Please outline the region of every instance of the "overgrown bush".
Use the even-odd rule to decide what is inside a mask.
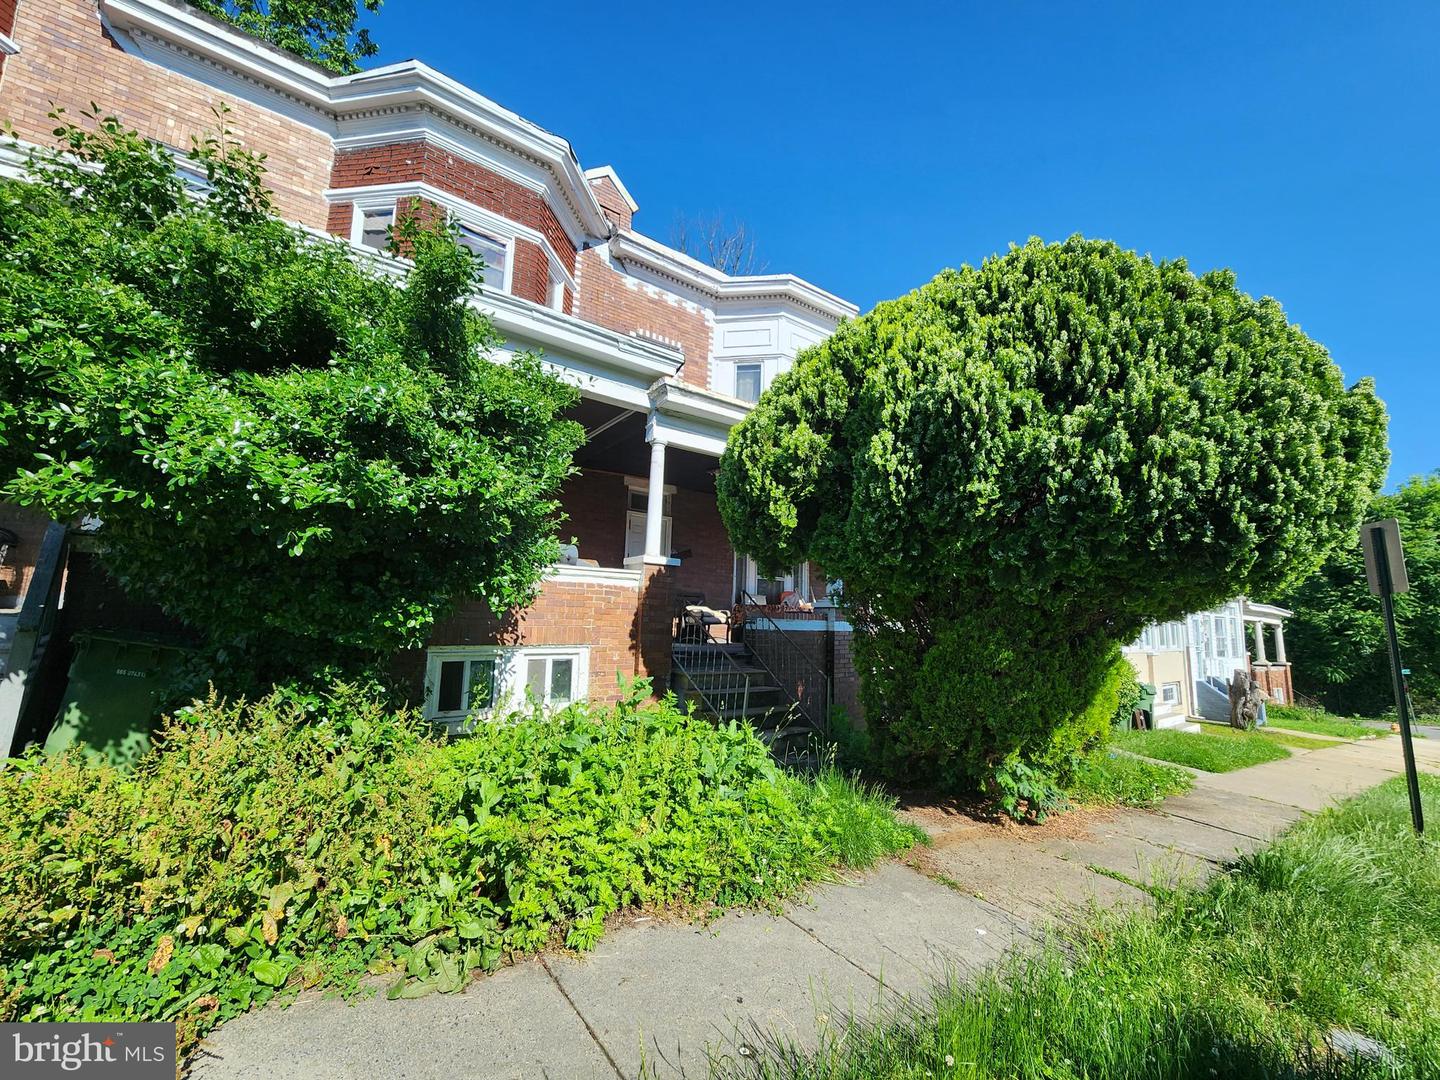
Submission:
[[[101,115],[76,125],[61,116],[55,133],[67,156],[39,154],[26,181],[0,178],[0,426],[0,494],[64,520],[95,516],[104,564],[131,595],[156,603],[206,636],[226,686],[266,687],[323,669],[371,670],[397,649],[417,646],[460,596],[485,600],[496,612],[527,603],[557,552],[558,492],[584,433],[563,415],[578,397],[529,353],[493,361],[498,336],[468,302],[480,286],[480,265],[441,222],[424,227],[402,214],[403,280],[366,268],[345,243],[323,241],[272,218],[262,161],[224,132],[196,143],[191,154],[212,189],[203,201],[188,195],[170,150]]]
[[[1135,710],[1139,707],[1143,694],[1140,681],[1133,667],[1128,661],[1124,661],[1123,670],[1118,667],[1117,705],[1111,721],[1111,727],[1128,727],[1133,720]]]
[[[451,743],[434,740],[414,715],[389,713],[368,694],[341,686],[324,700],[279,693],[251,704],[209,700],[175,718],[133,774],[85,763],[78,755],[18,760],[0,774],[0,1020],[176,1019],[187,1043],[212,1025],[288,987],[349,983],[364,972],[398,966],[397,995],[459,989],[473,969],[493,969],[508,956],[553,942],[586,949],[600,936],[605,918],[625,906],[747,904],[787,894],[837,862],[865,863],[914,842],[885,801],[840,777],[799,780],[777,769],[763,746],[746,727],[716,727],[665,704],[640,704],[649,688],[641,682],[630,700],[608,711],[576,707],[552,718],[535,715],[481,727],[474,737]]]
[[[943,272],[930,283],[841,327],[775,381],[729,439],[717,482],[721,511],[736,547],[775,567],[812,559],[845,584],[869,730],[908,775],[973,786],[1025,774],[1041,787],[1101,733],[1117,707],[1116,650],[1146,625],[1299,581],[1338,545],[1353,543],[1355,527],[1387,464],[1384,411],[1367,380],[1347,389],[1326,350],[1289,323],[1278,303],[1242,294],[1229,271],[1193,275],[1182,261],[1157,263],[1109,243],[1074,238],[1062,244],[1028,243],[978,267]]]

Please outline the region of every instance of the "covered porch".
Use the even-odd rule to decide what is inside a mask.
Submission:
[[[1242,601],[1242,612],[1244,621],[1253,641],[1252,673],[1264,693],[1272,700],[1280,704],[1293,704],[1294,696],[1291,666],[1287,655],[1283,621],[1293,615],[1292,611],[1273,605],[1257,603],[1247,599]],[[1273,652],[1266,646],[1273,642]]]

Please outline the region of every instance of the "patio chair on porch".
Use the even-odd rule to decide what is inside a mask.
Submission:
[[[715,643],[714,628],[723,626],[726,642],[730,641],[730,613],[706,606],[704,593],[677,593],[677,622],[675,640],[687,644]]]

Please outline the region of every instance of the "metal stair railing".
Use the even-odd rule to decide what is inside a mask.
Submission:
[[[728,650],[717,645],[684,645],[677,643],[672,646],[672,664],[685,678],[685,696],[694,691],[705,708],[719,720],[725,719],[727,711],[734,713],[733,701],[738,697],[740,702],[739,714],[743,719],[748,713],[751,682],[751,673],[740,667]]]
[[[742,597],[746,607],[742,633],[744,642],[758,663],[764,668],[781,691],[816,730],[828,736],[830,725],[830,703],[834,699],[831,676],[821,668],[791,634],[784,630],[765,605],[747,591]]]

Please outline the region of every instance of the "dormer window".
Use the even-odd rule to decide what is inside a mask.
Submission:
[[[483,288],[496,291],[505,291],[506,272],[508,259],[508,247],[504,242],[488,235],[466,224],[460,224],[457,242],[478,257],[483,263]]]
[[[358,241],[361,245],[383,252],[389,248],[391,231],[395,218],[395,206],[391,205],[364,208],[359,211]]]

